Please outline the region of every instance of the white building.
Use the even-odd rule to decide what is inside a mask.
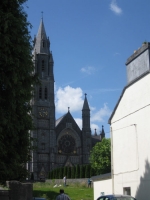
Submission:
[[[141,200],[150,199],[150,43],[145,44],[139,49],[128,59],[126,63],[127,69],[127,85],[124,89],[109,120],[111,132],[112,164],[112,184],[112,189],[111,185],[108,192],[108,186],[104,189],[106,193],[111,192],[115,194],[129,194],[137,198],[137,200]],[[94,187],[94,200],[98,197]],[[98,181],[94,181],[97,186]],[[99,183],[102,185],[102,179]]]

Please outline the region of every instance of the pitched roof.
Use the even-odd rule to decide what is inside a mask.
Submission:
[[[108,121],[108,124],[111,124],[111,121],[118,107],[120,102],[123,97],[124,94],[126,90],[127,89],[136,82],[138,81],[145,76],[150,73],[149,71],[143,74],[132,82],[123,88],[122,92],[119,98],[113,111]]]
[[[67,114],[64,115],[55,121],[55,126],[57,126],[63,119]]]

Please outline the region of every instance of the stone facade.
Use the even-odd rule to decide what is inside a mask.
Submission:
[[[39,29],[37,35],[34,40],[33,56],[33,60],[35,68],[35,73],[37,73],[39,77],[41,83],[35,87],[35,92],[33,100],[32,98],[33,115],[33,119],[35,127],[35,130],[31,132],[31,135],[34,139],[34,145],[36,148],[32,153],[32,162],[28,163],[28,170],[34,174],[34,180],[43,179],[48,176],[48,172],[56,168],[63,166],[73,166],[77,164],[89,164],[89,154],[92,147],[97,142],[101,140],[105,135],[103,130],[101,135],[95,135],[94,138],[91,134],[90,121],[90,111],[86,95],[85,93],[85,98],[82,111],[82,131],[79,127],[73,118],[69,110],[66,114],[57,120],[55,120],[55,114],[54,91],[54,78],[53,69],[54,63],[52,53],[50,50],[50,41],[46,34],[44,26],[43,18],[40,23]]]

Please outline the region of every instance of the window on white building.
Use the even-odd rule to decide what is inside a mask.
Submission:
[[[126,195],[131,195],[131,188],[129,187],[124,187],[123,190],[123,194]]]

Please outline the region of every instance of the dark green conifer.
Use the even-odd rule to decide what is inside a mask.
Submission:
[[[71,167],[67,167],[67,179],[70,178],[71,178]]]
[[[75,169],[74,171],[75,167],[73,167],[75,166],[71,167],[71,178],[74,179],[75,177]]]
[[[85,178],[89,178],[90,176],[90,165],[86,165],[85,168]]]
[[[80,170],[79,165],[76,165],[75,178],[80,178]]]
[[[83,165],[80,165],[80,178],[83,178]]]
[[[3,0],[0,4],[0,72],[0,153],[0,182],[4,182],[7,180],[20,180],[25,179],[27,175],[26,164],[30,158],[31,142],[30,131],[33,127],[31,115],[31,110],[30,101],[32,97],[33,92],[33,88],[36,79],[32,76],[33,68],[32,57],[31,52],[32,50],[30,33],[29,32],[30,24],[27,20],[27,14],[24,12],[23,5],[27,0],[11,0],[11,2],[8,0]]]

